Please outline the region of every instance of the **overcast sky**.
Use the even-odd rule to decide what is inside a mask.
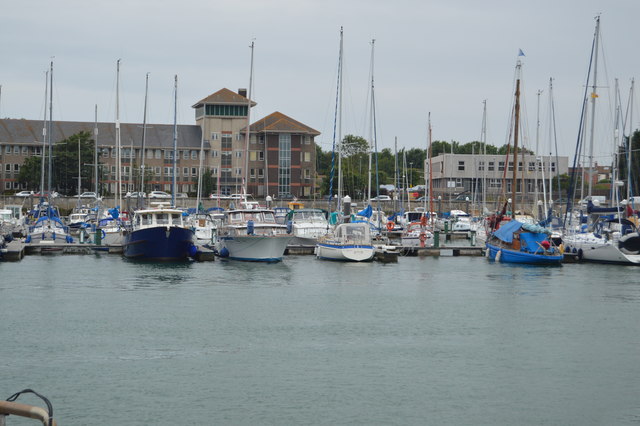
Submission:
[[[427,118],[430,111],[434,140],[469,142],[481,138],[483,99],[487,101],[487,141],[498,146],[506,144],[513,97],[515,68],[519,49],[524,52],[522,77],[525,144],[533,150],[536,142],[537,93],[540,89],[540,151],[549,152],[549,79],[553,77],[556,131],[560,154],[573,158],[596,15],[601,14],[602,53],[600,57],[596,130],[596,151],[600,163],[608,163],[613,144],[613,80],[618,77],[623,108],[627,109],[630,81],[640,69],[636,29],[640,8],[639,0],[539,0],[535,1],[491,0],[344,0],[156,1],[114,0],[102,2],[37,0],[4,2],[1,15],[0,117],[41,119],[44,113],[45,72],[54,56],[54,120],[94,122],[94,106],[98,104],[98,121],[115,120],[116,60],[121,58],[120,121],[142,123],[145,74],[150,73],[148,123],[173,124],[173,76],[178,74],[178,123],[195,124],[193,104],[224,87],[235,90],[249,86],[250,42],[255,41],[253,98],[258,104],[252,111],[252,122],[277,110],[323,133],[317,140],[325,150],[331,150],[340,28],[344,27],[344,92],[342,133],[368,136],[368,99],[371,40],[376,39],[374,68],[378,148],[392,148],[396,137],[400,148],[425,147],[427,143]],[[637,129],[640,105],[635,104],[632,122]]]

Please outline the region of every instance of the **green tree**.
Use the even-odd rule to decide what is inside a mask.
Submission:
[[[19,173],[18,180],[21,184],[25,184],[27,188],[34,189],[42,190],[44,188],[40,188],[41,184],[41,161],[42,157],[32,156],[33,157],[28,157],[22,165]]]
[[[91,137],[91,133],[87,131],[82,131],[56,143],[53,148],[53,159],[52,168],[53,172],[52,181],[52,186],[59,192],[69,195],[77,195],[78,181],[78,162],[80,162],[80,169],[82,182],[82,188],[90,188],[93,176],[94,167],[90,165],[94,160],[94,143]]]

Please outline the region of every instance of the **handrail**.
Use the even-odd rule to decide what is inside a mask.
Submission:
[[[0,416],[5,415],[15,415],[28,418],[40,420],[44,426],[56,426],[56,422],[54,419],[50,419],[48,412],[44,409],[40,407],[14,402],[4,401],[0,401]]]

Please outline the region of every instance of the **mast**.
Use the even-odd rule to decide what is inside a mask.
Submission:
[[[176,182],[177,156],[177,117],[177,91],[178,77],[179,76],[175,75],[174,80],[174,114],[173,137],[173,163],[171,191],[172,195],[172,206],[176,206],[176,194],[175,194],[177,186]]]
[[[114,197],[115,207],[119,209],[122,204],[121,195],[121,150],[120,127],[119,95],[120,69],[120,58],[117,62],[116,96],[116,118],[115,122],[116,140],[116,180]]]
[[[595,47],[594,54],[594,67],[591,98],[591,117],[590,130],[589,153],[589,158],[588,165],[589,163],[588,184],[588,196],[592,195],[593,165],[594,138],[595,128],[595,110],[597,94],[597,79],[598,57],[599,32],[600,28],[600,16],[596,16],[596,26],[594,38]]]
[[[94,134],[94,191],[97,197],[99,195],[98,190],[98,128],[97,121],[98,107],[96,103],[95,108]]]
[[[432,175],[432,129],[430,115],[430,111],[428,114],[428,159],[429,163],[428,170],[429,168],[428,181],[429,181],[428,186],[429,191],[428,194],[428,211],[429,219],[432,225],[434,219],[432,215],[432,199],[433,197],[432,192],[433,188],[432,183],[433,182]]]
[[[486,98],[483,102],[483,113],[482,120],[481,137],[481,141],[483,146],[484,164],[483,168],[482,193],[482,215],[486,210],[486,191],[487,169],[488,165],[486,149],[486,132],[487,110],[487,101]]]
[[[342,109],[342,79],[343,57],[343,29],[341,26],[340,35],[340,45],[339,54],[340,58],[339,61],[340,65],[339,70],[340,74],[338,78],[339,85],[338,86],[338,120],[337,124],[338,126],[338,177],[337,200],[337,210],[342,211],[342,166],[341,168],[342,160]]]
[[[46,104],[48,96],[49,71],[47,70],[45,73],[45,102],[43,124],[42,134],[43,136],[43,143],[41,155],[41,180],[40,187],[41,201],[43,201],[45,192],[45,163],[47,148],[47,111]]]
[[[368,196],[367,201],[370,203],[372,193],[371,189],[372,179],[372,154],[374,142],[373,136],[374,130],[374,73],[374,47],[375,39],[372,39],[371,44],[370,77],[371,102],[370,109],[371,119],[369,152],[368,161]]]
[[[630,112],[628,120],[629,124],[628,144],[627,155],[628,153],[627,164],[627,200],[631,201],[631,197],[634,192],[632,186],[632,175],[631,171],[632,159],[632,155],[633,123],[633,110],[634,88],[634,80],[632,77],[631,82],[629,101],[629,106]]]
[[[540,164],[539,147],[539,141],[540,119],[540,97],[543,91],[538,89],[537,94],[537,104],[536,127],[536,136],[535,159],[535,196],[536,204],[539,196],[539,175],[540,169],[539,162]],[[546,199],[544,199],[544,212],[546,212]],[[523,177],[524,175],[524,169],[525,165],[523,161]]]
[[[141,207],[142,194],[144,193],[145,182],[145,156],[146,136],[146,132],[148,96],[148,90],[149,72],[146,73],[145,86],[144,111],[143,116],[142,138],[141,145],[141,153],[140,176],[140,189],[138,193],[138,207]]]
[[[249,176],[248,171],[249,158],[248,151],[249,153],[250,131],[250,114],[252,91],[253,75],[254,53],[254,43],[252,40],[250,47],[251,51],[250,70],[248,94],[247,111],[247,120],[245,136],[244,164],[244,168],[242,190],[242,194],[246,201],[248,181]],[[266,139],[265,142],[265,153],[266,151]]]
[[[521,62],[518,60],[516,68],[518,75],[516,82],[515,100],[514,131],[514,149],[513,158],[514,164],[512,182],[512,207],[511,205],[512,216],[515,215],[516,209],[517,178],[518,163],[517,159],[518,149],[519,125],[520,107],[520,80]]]
[[[332,153],[329,190],[329,210],[331,210],[331,203],[333,196],[333,181],[335,173],[336,140],[338,123],[338,117],[341,111],[341,107],[338,106],[341,102],[342,69],[343,28],[341,26],[340,33],[339,55],[337,75],[336,94],[336,98],[334,118]],[[341,191],[338,190],[337,210],[340,210],[340,197]],[[339,170],[339,187],[341,183],[341,176]],[[340,149],[338,145],[338,150]]]
[[[53,128],[52,107],[53,103],[52,99],[53,85],[53,61],[51,61],[50,66],[50,74],[49,72],[50,83],[49,98],[50,96],[49,109],[48,138],[48,148],[49,152],[48,167],[48,186],[47,190],[48,192],[47,196],[51,198],[52,176],[52,138]]]

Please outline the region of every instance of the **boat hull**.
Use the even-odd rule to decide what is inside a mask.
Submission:
[[[220,243],[219,256],[227,258],[237,260],[261,262],[277,262],[282,260],[286,249],[292,237],[289,235],[284,234],[282,235],[248,235],[228,236],[220,238]]]
[[[372,260],[375,254],[375,248],[371,245],[343,245],[335,244],[319,243],[316,248],[316,256],[320,259],[340,261],[344,261],[359,262]]]
[[[561,264],[563,257],[561,254],[534,254],[498,246],[490,243],[486,243],[487,257],[491,260],[495,260],[504,263],[530,264],[549,265],[554,265]]]
[[[195,247],[193,243],[193,233],[190,229],[173,226],[160,226],[134,230],[125,234],[123,246],[123,255],[128,258],[148,260],[172,261],[185,260],[192,255]]]

